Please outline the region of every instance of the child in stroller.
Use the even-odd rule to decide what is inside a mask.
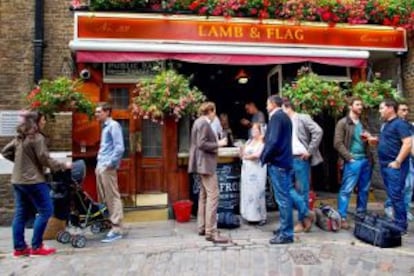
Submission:
[[[59,219],[67,221],[67,230],[61,231],[57,234],[57,241],[65,244],[70,242],[74,248],[83,248],[86,244],[85,230],[89,227],[91,232],[95,234],[102,232],[110,228],[110,223],[108,219],[108,212],[106,206],[95,202],[87,193],[82,190],[82,186],[86,171],[86,166],[84,160],[77,160],[72,163],[72,169],[69,170],[51,173],[52,181],[50,182],[51,188],[51,196],[53,200],[54,210],[54,216]]]

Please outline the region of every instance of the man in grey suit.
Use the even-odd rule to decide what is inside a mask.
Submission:
[[[198,235],[206,235],[206,240],[218,243],[227,243],[229,239],[219,236],[217,229],[217,211],[219,196],[219,190],[216,172],[218,147],[227,145],[227,138],[220,139],[219,141],[211,126],[211,123],[217,114],[214,102],[205,102],[200,106],[199,113],[199,117],[194,123],[191,132],[191,142],[190,147],[188,172],[199,174],[201,179],[200,193],[199,196],[197,221],[198,225]]]
[[[315,166],[323,161],[322,157],[319,151],[319,145],[322,139],[323,131],[321,128],[309,115],[295,112],[294,108],[288,99],[284,99],[282,107],[284,111],[290,118],[292,122],[292,143],[293,165],[293,169],[295,180],[295,187],[292,187],[290,194],[294,204],[298,211],[298,218],[299,222],[295,225],[294,230],[295,233],[304,232],[309,232],[312,226],[314,215],[309,209],[310,169],[311,166]]]

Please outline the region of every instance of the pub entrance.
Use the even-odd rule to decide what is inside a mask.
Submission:
[[[229,124],[234,136],[234,140],[246,140],[248,137],[248,130],[239,123],[242,118],[249,118],[244,107],[246,102],[253,101],[262,112],[268,117],[265,109],[267,97],[272,94],[279,94],[283,96],[282,89],[283,85],[294,82],[298,71],[301,67],[306,66],[312,68],[312,71],[331,80],[335,80],[342,83],[345,86],[351,86],[351,72],[350,68],[305,62],[276,65],[248,66],[232,65],[220,65],[202,64],[179,62],[174,62],[173,67],[179,72],[188,76],[192,76],[192,83],[200,89],[207,96],[208,100],[215,102],[217,109],[217,115],[223,114],[227,114],[229,119]],[[326,114],[322,114],[313,118],[324,129],[324,135],[320,147],[321,154],[323,155],[325,162],[312,168],[312,188],[318,191],[322,191],[337,192],[339,189],[338,176],[338,171],[336,166],[337,154],[333,147],[333,138],[336,119]],[[246,83],[240,83],[236,77],[243,71],[247,76],[248,80]],[[191,126],[191,122],[187,125]]]

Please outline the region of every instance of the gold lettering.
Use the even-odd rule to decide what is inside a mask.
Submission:
[[[284,37],[285,40],[290,39],[288,40],[293,40],[293,35],[291,29],[287,29]]]
[[[198,35],[201,37],[205,37],[206,35],[204,31],[204,27],[203,25],[199,25],[198,28]]]
[[[210,36],[217,37],[218,37],[218,33],[215,27],[213,25],[208,32],[207,35],[207,36],[212,37]]]
[[[236,38],[242,38],[244,36],[242,27],[234,27],[234,33]]]
[[[232,28],[230,27],[226,27],[228,28],[221,26],[220,25],[219,31],[220,29],[219,35],[220,33],[220,37],[230,37],[230,39],[233,35],[232,34]]]
[[[360,40],[363,42],[379,42],[380,40],[379,38],[371,37],[370,38],[368,34],[365,34],[361,36]]]
[[[304,40],[304,34],[302,29],[299,29],[295,31],[295,39],[298,40]]]

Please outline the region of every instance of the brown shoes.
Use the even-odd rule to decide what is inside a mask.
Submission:
[[[303,231],[305,232],[309,232],[311,230],[313,223],[315,219],[315,215],[311,210],[308,215],[303,221]]]
[[[302,222],[298,222],[294,227],[294,233],[300,233],[304,231],[304,227]]]
[[[221,236],[217,233],[216,233],[212,235],[207,235],[205,239],[208,241],[210,241],[214,243],[228,243],[229,241],[229,239],[225,237]]]
[[[201,236],[205,236],[205,231],[203,230],[199,230],[198,235]]]
[[[294,229],[294,233],[308,232],[311,230],[315,217],[315,216],[313,212],[309,212],[309,214],[302,222],[298,222],[295,226]]]
[[[350,226],[346,219],[342,219],[341,222],[341,229],[348,230],[350,229]]]

